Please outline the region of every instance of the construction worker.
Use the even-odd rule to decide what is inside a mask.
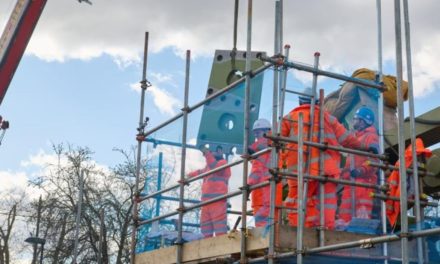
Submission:
[[[227,225],[227,200],[225,199],[203,206],[201,209],[201,218],[200,223],[202,235],[206,238],[211,237],[215,234],[216,236],[226,234],[228,230]],[[231,175],[230,167],[221,170],[203,178],[202,189],[202,194],[201,201],[206,201],[225,194],[228,192],[228,182]],[[193,177],[221,166],[222,166],[228,163],[224,158],[222,146],[217,147],[214,153],[204,146],[202,146],[201,150],[206,160],[206,164],[205,168],[189,173],[188,177]]]
[[[351,186],[344,186],[341,203],[339,210],[339,219],[345,222],[339,221],[341,225],[345,225],[349,223],[353,217],[371,219],[372,217],[373,203],[373,199],[370,194],[372,190],[367,188]],[[355,131],[355,135],[362,144],[362,148],[367,149],[375,149],[375,153],[379,152],[378,134],[374,126],[374,114],[372,110],[365,106],[361,106],[355,113],[353,120],[353,127]],[[344,169],[343,168],[342,179],[351,179],[355,182],[362,183],[377,184],[377,168],[368,165],[370,158],[364,156],[349,154],[347,157]]]
[[[391,226],[395,227],[398,218],[400,214],[400,201],[388,200],[386,202],[386,210],[387,216]],[[400,192],[401,188],[400,183],[400,175],[398,170],[394,170],[388,178],[387,182],[390,189],[388,195],[392,197],[400,198]],[[425,149],[423,141],[418,137],[415,142],[416,152],[418,162],[418,166],[423,168],[426,163],[427,159],[431,157],[432,153],[430,149]],[[412,167],[412,163],[413,159],[412,154],[412,145],[409,145],[405,151],[405,167],[407,168]],[[411,177],[407,177],[407,182],[409,183],[407,187],[408,193],[407,197],[410,199],[414,199],[414,189],[412,185],[413,180],[409,180]],[[397,167],[400,165],[398,160],[395,165]],[[422,194],[422,192],[419,193]]]
[[[311,96],[304,96],[313,94],[311,88],[306,88],[303,93],[304,95],[299,96],[299,106],[294,109],[282,119],[281,136],[290,137],[298,137],[298,118],[300,113],[303,113],[304,131],[304,139],[308,141],[318,142],[319,126],[319,116],[320,110],[317,99],[315,103],[313,123],[310,118],[311,102]],[[323,115],[324,123],[324,142],[331,146],[337,146],[341,145],[347,147],[356,148],[360,148],[360,142],[346,130],[344,126],[339,123],[335,117],[331,116],[328,112],[324,111]],[[318,182],[309,180],[308,184],[305,225],[307,227],[317,226],[319,223]],[[328,182],[325,185],[325,202],[324,206],[325,224],[325,228],[330,229],[334,229],[335,221],[335,216],[337,207],[336,184]],[[324,161],[323,174],[329,177],[339,178],[340,172],[340,153],[334,150],[327,149],[323,152],[321,157]],[[297,151],[297,143],[288,143],[280,155],[280,166],[290,172],[297,173],[297,164],[298,160]],[[285,205],[293,209],[288,214],[288,218],[291,225],[297,226],[297,211],[298,200],[297,190],[298,180],[288,179],[289,190]],[[308,147],[305,144],[303,161],[307,162],[307,154],[311,155],[310,159],[309,170],[305,167],[303,172],[308,172],[311,176],[319,175],[319,159],[320,151],[318,148]],[[308,140],[310,125],[312,130],[312,138]]]
[[[266,186],[251,191],[251,204],[253,211],[256,227],[263,227],[267,225],[270,212],[270,186]],[[268,169],[271,161],[269,152],[257,156],[255,159],[251,160],[252,166],[251,172],[248,178],[248,185],[254,185],[268,180],[271,176]],[[266,133],[270,133],[271,125],[269,121],[265,119],[257,119],[253,125],[253,132],[255,137],[255,141],[249,148],[249,153],[251,154],[265,149],[268,147],[269,143],[268,139],[262,136]],[[282,205],[282,184],[278,183],[276,186],[276,205]],[[276,208],[275,213],[275,219],[277,219],[278,211]]]

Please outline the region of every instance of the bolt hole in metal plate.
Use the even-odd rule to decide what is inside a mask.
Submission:
[[[236,117],[234,115],[227,113],[223,113],[225,114],[222,114],[218,122],[218,126],[220,130],[225,131],[229,131],[233,129],[236,121]]]

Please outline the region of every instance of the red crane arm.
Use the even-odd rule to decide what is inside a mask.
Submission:
[[[18,0],[10,17],[3,33],[0,39],[0,105],[4,97],[15,72],[38,21],[47,1],[48,0]]]

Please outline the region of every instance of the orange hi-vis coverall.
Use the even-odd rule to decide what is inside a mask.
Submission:
[[[313,124],[310,119],[310,104],[303,104],[293,110],[283,118],[282,123],[281,135],[288,137],[296,137],[298,134],[298,121],[299,113],[303,113],[304,129],[304,138],[308,139],[310,124],[312,123],[312,139],[306,141],[318,142],[319,128],[319,106],[315,106],[314,118]],[[339,123],[335,117],[331,116],[328,112],[324,111],[324,142],[331,146],[336,146],[340,145],[353,148],[360,148],[360,142],[346,130],[344,126]],[[306,227],[319,226],[319,201],[318,196],[319,186],[319,182],[309,180],[308,186],[307,197],[305,223]],[[337,204],[336,184],[328,182],[324,184],[325,192],[325,202],[324,206],[325,226],[328,229],[334,229]],[[340,162],[341,158],[339,152],[328,149],[323,152],[324,166],[323,171],[326,176],[335,178],[339,178],[340,172]],[[280,155],[280,166],[287,169],[290,172],[297,173],[297,164],[298,160],[297,143],[288,143],[286,147],[290,150],[284,150]],[[297,226],[297,211],[296,213],[298,195],[297,190],[298,185],[297,180],[292,180],[288,179],[289,191],[288,196],[285,201],[285,205],[293,209],[288,215],[290,225]],[[313,176],[319,175],[319,161],[320,149],[309,146],[310,154],[310,167],[309,174]],[[307,162],[307,146],[304,144],[304,154],[303,161]],[[306,167],[303,171],[307,172]]]
[[[201,208],[201,231],[204,237],[212,237],[214,233],[217,235],[226,234],[228,230],[227,227],[227,199],[223,200],[206,205]],[[231,171],[229,167],[222,170],[211,174],[203,179],[202,188],[202,195],[201,200],[206,201],[225,194],[228,192],[228,182],[231,175]],[[189,176],[194,177],[200,174],[224,165],[228,162],[223,159],[217,161],[211,152],[207,151],[204,155],[207,164],[205,168],[190,173]]]
[[[372,219],[373,199],[369,194],[373,191],[368,188],[351,186],[345,185],[339,210],[339,218],[344,220],[346,222],[350,222],[352,218],[352,211],[356,212],[362,212],[363,215],[356,213],[355,217]],[[368,165],[369,160],[376,160],[364,156],[349,154],[342,175],[342,179],[351,179],[350,171],[353,169],[359,170],[360,175],[355,178],[355,182],[362,183],[377,184],[377,168]],[[374,126],[370,126],[361,131],[356,131],[355,135],[362,145],[361,147],[365,149],[372,148],[379,150],[378,135]],[[355,199],[355,208],[352,210],[352,199]],[[354,189],[355,196],[352,198],[352,189]]]
[[[400,214],[400,201],[388,200],[386,202],[386,211],[389,222],[394,227],[397,222],[397,219]],[[400,183],[400,174],[398,170],[393,170],[393,171],[387,180],[390,189],[389,194],[391,196],[400,198],[400,192],[401,188]],[[433,156],[431,150],[425,149],[423,141],[419,138],[417,138],[415,143],[416,147],[416,155],[420,155],[425,154],[426,158]],[[413,159],[412,154],[412,145],[409,145],[405,151],[405,167],[407,168],[412,167],[412,163]],[[414,194],[407,193],[409,198],[414,197]],[[400,164],[398,160],[395,165],[397,168]]]
[[[264,227],[268,223],[268,219],[270,212],[270,186],[267,186],[260,188],[251,191],[251,204],[253,211],[255,222],[256,227]],[[258,157],[251,161],[252,165],[251,172],[248,178],[248,185],[254,185],[266,181],[271,177],[269,170],[271,160],[270,159],[270,154],[269,152],[258,156]],[[258,139],[250,147],[253,151],[257,152],[267,148],[268,146],[268,139],[263,137]],[[282,184],[278,183],[276,186],[276,205],[282,205]],[[275,209],[275,219],[277,219],[278,213],[278,209]]]

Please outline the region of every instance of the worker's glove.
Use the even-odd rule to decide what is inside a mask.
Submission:
[[[370,147],[366,150],[369,152],[373,153],[374,154],[378,154],[379,152],[377,148],[375,147]]]
[[[361,172],[359,169],[354,169],[350,171],[350,175],[352,178],[356,178],[361,176],[362,173]]]
[[[255,151],[251,148],[249,146],[248,150],[248,154],[251,155],[255,153]]]

